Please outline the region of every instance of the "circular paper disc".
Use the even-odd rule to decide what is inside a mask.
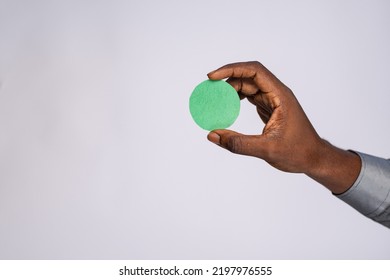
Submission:
[[[226,82],[221,80],[217,81],[207,80],[195,87],[190,98],[189,106],[190,108],[190,112],[194,121],[202,128],[210,131],[216,129],[224,129],[232,125],[238,116],[240,109],[240,100],[238,94],[232,86]]]

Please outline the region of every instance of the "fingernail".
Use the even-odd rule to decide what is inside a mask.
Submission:
[[[218,145],[220,144],[220,137],[217,133],[211,132],[208,135],[208,140]]]
[[[211,74],[212,75],[215,71],[216,70],[209,72],[207,75],[209,78]]]

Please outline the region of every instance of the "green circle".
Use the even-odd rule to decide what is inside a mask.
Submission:
[[[217,129],[225,129],[232,125],[239,115],[240,109],[240,99],[235,89],[231,85],[224,81],[220,80],[217,81],[207,80],[195,87],[190,97],[189,104],[190,112],[195,123],[204,129],[209,131]]]

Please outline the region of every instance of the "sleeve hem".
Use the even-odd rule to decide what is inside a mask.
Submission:
[[[357,152],[352,150],[347,150],[354,153],[360,157],[361,165],[361,169],[358,176],[352,186],[342,193],[338,194],[333,193],[336,197],[341,198],[342,198],[349,195],[357,189],[362,179],[365,172],[366,166],[366,164],[361,155]]]
[[[361,213],[369,218],[381,223],[389,228],[390,222],[390,161],[385,159],[353,151],[360,156],[362,164],[361,170],[355,182],[348,190],[341,194],[336,194],[334,195]]]

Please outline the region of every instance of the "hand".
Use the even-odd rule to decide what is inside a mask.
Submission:
[[[240,63],[230,64],[208,74],[209,78],[213,80],[217,80],[228,78],[227,82],[231,84],[239,94],[241,99],[246,98],[255,106],[260,117],[265,124],[262,134],[250,136],[227,130],[216,130],[211,132],[208,136],[209,140],[225,148],[234,153],[253,156],[263,159],[273,166],[281,170],[289,172],[305,172],[316,160],[315,155],[315,151],[322,142],[290,89],[275,77],[271,72],[258,62]]]
[[[319,137],[291,90],[279,80],[266,68],[260,62],[244,62],[240,63],[229,64],[209,73],[208,77],[212,80],[218,80],[228,78],[227,82],[235,88],[241,99],[245,98],[255,106],[260,117],[265,124],[262,134],[256,135],[245,135],[229,130],[215,130],[209,133],[208,140],[234,153],[261,158],[273,166],[283,171],[304,173],[323,184],[335,193],[341,193],[350,187],[356,178],[360,170],[360,159],[356,154],[338,149]],[[349,162],[352,171],[347,170],[347,174],[341,174],[337,163],[341,164]],[[336,176],[336,180],[329,177]]]

